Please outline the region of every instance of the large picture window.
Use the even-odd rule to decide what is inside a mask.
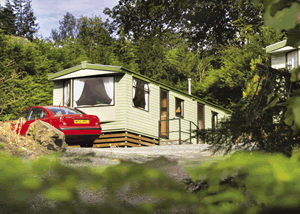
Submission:
[[[143,81],[135,78],[133,78],[133,107],[135,107],[143,109],[147,111],[149,110],[149,83]]]
[[[85,106],[104,105],[114,105],[114,77],[90,77],[88,78],[80,78],[74,79],[73,84],[73,107]]]
[[[64,87],[63,91],[64,89],[64,94],[63,103],[64,101],[63,105],[66,106],[70,107],[70,79],[66,80],[64,80],[64,81],[63,85],[64,83],[63,89]]]
[[[286,57],[287,55],[286,65],[288,70],[290,71],[294,68],[297,68],[298,66],[298,50],[293,51],[288,53],[287,53]]]

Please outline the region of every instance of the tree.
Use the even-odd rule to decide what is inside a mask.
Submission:
[[[187,12],[187,7],[190,1],[174,0],[169,1],[155,0],[150,1],[142,0],[120,0],[118,5],[111,10],[105,7],[104,14],[108,15],[114,20],[113,22],[117,27],[122,26],[125,33],[132,36],[132,38],[151,37],[157,37],[161,39],[168,36],[170,35],[164,33],[168,32],[175,32],[183,27],[186,20],[185,16]]]
[[[185,91],[187,90],[188,80],[186,79],[191,78],[192,80],[192,90],[194,93],[194,87],[197,81],[201,75],[201,71],[203,68],[203,61],[201,60],[198,52],[190,50],[187,42],[178,41],[178,43],[173,47],[166,52],[166,57],[164,66],[164,70],[166,71],[167,76],[168,84],[175,87],[180,90]]]
[[[262,52],[262,47],[282,40],[282,36],[269,27],[264,27],[260,33],[247,38],[244,54],[239,54],[237,49],[232,51],[234,58],[228,57],[229,61],[221,68],[228,72],[221,72],[222,76],[216,80],[224,82],[228,79],[233,85],[235,80],[242,78],[230,78],[230,74],[239,74],[234,68],[238,68],[238,66],[243,64],[250,67],[252,72],[251,78],[247,81],[243,91],[244,95],[240,102],[234,106],[231,118],[222,122],[218,131],[213,131],[203,132],[208,142],[213,142],[212,144],[216,151],[225,147],[229,152],[235,143],[242,143],[249,146],[253,143],[258,144],[258,147],[268,152],[280,152],[290,157],[293,148],[299,146],[300,140],[299,132],[300,130],[299,110],[299,94],[300,85],[292,82],[298,80],[299,68],[293,70],[291,76],[291,82],[287,71],[280,71],[268,67],[261,66],[257,69],[257,62],[269,65],[265,51]],[[288,32],[288,41],[294,41],[296,45],[299,38],[293,38],[294,35],[290,33],[298,29],[291,29],[291,25],[297,28],[294,22],[296,15],[286,8],[297,6],[292,3],[287,6],[286,2],[282,1],[264,1],[266,21],[274,21],[278,18],[276,25],[282,25],[281,21],[285,19],[285,12],[288,16],[293,17],[293,24],[288,24],[286,29]],[[252,52],[256,53],[249,64],[247,54]],[[246,56],[245,64],[237,62]],[[291,83],[294,89],[291,94]],[[273,12],[270,8],[277,8]],[[235,72],[231,73],[231,68]],[[244,70],[248,70],[245,66]],[[251,46],[251,49],[246,48]],[[230,49],[225,50],[230,52]],[[242,71],[242,69],[237,70]]]
[[[247,25],[240,29],[240,37],[233,40],[234,45],[227,45],[219,51],[220,54],[219,59],[220,69],[212,69],[203,76],[203,80],[197,86],[196,95],[211,102],[217,103],[222,106],[233,109],[235,104],[239,102],[242,99],[244,91],[248,82],[253,78],[256,73],[255,69],[251,68],[251,62],[256,61],[270,66],[270,61],[269,57],[262,48],[273,43],[280,41],[284,35],[280,33],[276,33],[276,31],[269,27],[262,26],[258,32],[250,25]]]
[[[275,1],[269,1],[265,0],[264,2],[265,12],[264,16],[266,24],[271,26],[278,31],[283,29],[287,31],[287,41],[286,46],[292,46],[296,48],[300,45],[300,38],[299,40],[300,26],[299,9],[300,5],[299,1],[293,0],[285,1],[281,0]],[[287,108],[284,115],[284,122],[291,127],[295,136],[299,137],[300,129],[299,109],[300,99],[300,91],[298,87],[298,90],[294,90],[286,102],[287,104]],[[299,76],[300,70],[299,66],[291,71],[291,77],[290,81],[297,84],[300,80]],[[275,101],[267,106],[267,108],[273,107],[279,100],[279,98],[283,96],[283,93],[278,93],[274,99]],[[272,94],[269,96],[274,97]],[[257,4],[257,0],[255,1]]]
[[[240,25],[235,22],[242,18],[244,23],[243,26],[248,25],[252,25],[255,32],[259,32],[259,27],[263,25],[262,18],[262,4],[254,5],[252,4],[251,0],[205,0],[203,1],[195,0],[190,3],[190,11],[188,14],[187,31],[186,31],[194,47],[201,50],[203,48],[209,49],[214,52],[218,50],[220,46],[228,45],[232,45],[234,40],[240,33]]]
[[[25,37],[29,39],[31,42],[33,39],[33,35],[39,30],[38,25],[36,22],[36,18],[34,15],[31,4],[31,0],[13,0],[13,2],[12,7],[16,18],[15,22],[16,28],[17,26],[16,36]]]
[[[11,35],[16,35],[17,27],[15,24],[16,18],[13,9],[12,5],[10,4],[9,0],[6,0],[5,6],[3,7],[0,6],[0,26],[4,33],[4,34]]]
[[[138,67],[136,53],[135,55],[136,49],[135,44],[129,41],[127,35],[124,33],[123,28],[121,25],[118,31],[118,38],[114,40],[113,47],[113,51],[121,65],[126,68],[133,71],[138,71]]]
[[[221,45],[231,45],[234,38],[238,35],[240,26],[235,25],[235,21],[243,17],[246,25],[252,24],[257,30],[262,24],[262,5],[253,5],[250,0],[184,0],[173,0],[165,1],[157,0],[153,1],[133,0],[120,0],[118,5],[111,10],[106,8],[104,13],[108,15],[113,19],[113,23],[118,27],[122,25],[126,34],[132,35],[132,38],[151,37],[158,37],[161,39],[168,40],[170,34],[165,34],[179,32],[182,38],[188,38],[192,48],[201,51],[204,49],[209,49],[216,52]]]
[[[86,51],[88,57],[91,59],[92,63],[114,64],[115,62],[113,54],[113,50],[112,44],[113,46],[113,40],[106,29],[105,25],[106,24],[102,22],[101,17],[95,16],[90,18],[81,16],[78,20],[78,36],[77,34],[78,42],[83,46]]]
[[[59,26],[59,31],[55,30],[52,29],[50,37],[51,38],[55,41],[58,42],[69,39],[73,41],[74,40],[77,38],[78,32],[78,23],[76,18],[71,13],[67,12],[64,16],[63,20],[61,21],[59,21],[60,27]]]

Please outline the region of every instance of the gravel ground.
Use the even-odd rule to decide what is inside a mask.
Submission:
[[[166,162],[153,167],[166,173],[178,182],[182,183],[190,177],[183,168],[196,166],[217,156],[222,156],[222,152],[213,156],[211,151],[207,151],[209,145],[203,144],[199,144],[197,145],[173,145],[146,147],[124,148],[72,148],[68,147],[66,152],[61,155],[60,159],[63,164],[71,167],[92,166],[109,166],[119,164],[121,160],[130,160],[137,163],[144,163],[163,156],[167,158]],[[134,195],[129,195],[130,186],[124,186],[114,195],[122,201],[124,206],[133,207],[145,202],[155,203],[158,201],[148,196]],[[95,192],[84,190],[79,190],[79,197],[83,204],[99,204],[101,207],[105,202],[105,189],[102,188]],[[32,202],[32,206],[35,207],[36,213],[48,213],[46,209],[55,209],[57,204],[54,202],[44,200],[43,197],[39,196]],[[155,212],[158,213],[197,213],[197,207],[176,207],[175,209],[169,212]],[[114,214],[119,212],[110,212]],[[75,212],[78,213],[86,213],[84,212]],[[171,160],[173,164],[169,164]]]

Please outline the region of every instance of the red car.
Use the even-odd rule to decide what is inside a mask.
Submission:
[[[65,134],[65,139],[67,144],[78,144],[82,147],[92,147],[94,140],[100,137],[101,131],[100,121],[97,116],[93,115],[89,115],[79,110],[63,106],[35,106],[27,109],[20,113],[16,118],[17,119],[24,117],[26,121],[21,128],[20,135],[25,135],[31,123],[35,121],[35,119],[41,120],[50,124]]]

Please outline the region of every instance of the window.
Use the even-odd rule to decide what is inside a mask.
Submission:
[[[175,109],[175,113],[177,117],[179,117],[183,118],[183,105],[184,101],[178,98],[175,98],[175,103],[176,101],[175,105],[176,105]]]
[[[212,112],[211,116],[212,116],[211,120],[212,124],[212,129],[216,128],[218,124],[218,113],[212,111],[211,114]]]
[[[47,107],[47,109],[48,109],[56,115],[72,114],[83,114],[82,112],[76,109],[74,109],[63,107]]]
[[[294,68],[297,68],[298,66],[298,50],[295,50],[286,54],[286,66],[289,71],[290,71]]]
[[[64,80],[63,86],[64,90],[64,94],[63,103],[64,101],[63,105],[66,106],[70,106],[70,79],[66,80]]]
[[[74,79],[73,86],[73,107],[84,106],[114,105],[114,77],[92,77],[87,78],[82,78]]]
[[[27,122],[31,111],[31,109],[28,110],[26,110],[20,113],[16,118],[16,120],[20,119],[21,117],[26,119]]]
[[[135,78],[133,78],[133,107],[135,107],[143,109],[147,111],[149,110],[149,83],[143,81]]]
[[[29,120],[33,120],[42,118],[46,116],[47,114],[43,109],[39,108],[36,108],[32,109],[32,112]]]

